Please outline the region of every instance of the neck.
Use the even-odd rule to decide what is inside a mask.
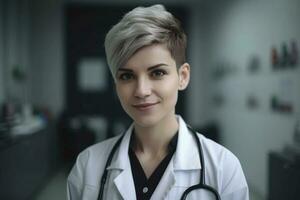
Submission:
[[[175,114],[171,117],[167,119],[162,120],[162,121],[154,126],[148,127],[142,127],[135,124],[134,129],[135,127],[135,137],[134,148],[136,152],[149,153],[154,155],[157,154],[164,154],[168,152],[168,145],[173,136],[175,135],[178,129],[178,123]]]

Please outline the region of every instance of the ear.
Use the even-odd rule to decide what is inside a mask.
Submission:
[[[190,78],[190,65],[188,63],[184,63],[183,66],[182,64],[178,70],[179,80],[179,90],[183,90],[188,86]]]

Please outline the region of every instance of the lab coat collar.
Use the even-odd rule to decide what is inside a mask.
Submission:
[[[174,166],[174,170],[192,170],[201,169],[201,166],[199,157],[199,153],[197,148],[197,144],[192,134],[188,128],[186,123],[184,121],[181,116],[177,115],[177,119],[179,124],[178,139],[177,146],[173,161]],[[130,162],[128,154],[129,145],[133,127],[133,123],[128,129],[125,134],[123,139],[120,145],[120,147],[116,154],[116,159],[114,159],[108,169],[127,169],[127,168],[131,169]]]
[[[201,169],[201,166],[199,157],[199,153],[197,148],[197,144],[191,132],[184,121],[180,116],[176,116],[179,123],[179,132],[178,137],[177,148],[175,153],[173,162],[174,166],[174,170],[192,170]]]
[[[132,133],[133,125],[131,125],[126,132],[115,155],[113,161],[112,159],[111,165],[106,169],[111,170],[118,170],[119,174],[115,177],[114,182],[115,185],[122,197],[122,198],[127,200],[132,199],[136,199],[136,195],[133,177],[130,164],[128,153],[130,138]]]
[[[135,189],[134,182],[131,169],[130,168],[122,171],[121,172],[114,180],[114,183],[119,192],[124,200],[136,199],[136,194]]]
[[[201,169],[198,150],[197,145],[192,135],[188,129],[186,124],[180,116],[176,116],[179,124],[177,147],[173,158],[167,168],[158,186],[152,195],[152,199],[162,199],[168,192],[171,187],[176,182],[174,172],[181,170],[195,170]],[[108,170],[119,170],[120,174],[114,179],[114,183],[120,193],[124,199],[135,199],[136,197],[134,182],[132,174],[128,152],[131,134],[133,129],[133,125],[131,125],[126,132],[110,166],[109,165]]]
[[[115,169],[123,170],[125,169],[129,169],[131,170],[130,162],[128,154],[129,145],[132,132],[133,128],[133,123],[127,130],[125,133],[124,138],[123,138],[117,151],[115,157],[112,161],[110,166],[107,168],[108,170]]]

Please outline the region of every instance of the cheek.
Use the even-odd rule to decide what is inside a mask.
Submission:
[[[126,88],[122,87],[118,87],[117,85],[116,89],[117,95],[119,99],[119,100],[123,106],[123,103],[127,101],[128,97],[128,90],[127,92]]]
[[[161,84],[157,87],[160,89],[160,95],[167,101],[171,103],[171,102],[175,104],[176,104],[178,95],[178,82],[175,80],[173,81],[168,84]]]

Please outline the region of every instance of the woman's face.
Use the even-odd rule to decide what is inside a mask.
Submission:
[[[166,47],[161,44],[154,44],[156,45],[147,46],[140,49],[130,58],[126,64],[117,71],[116,80],[116,90],[122,106],[127,113],[134,121],[137,125],[144,127],[152,126],[164,120],[174,116],[175,112],[175,107],[178,95],[178,90],[181,90],[185,89],[189,81],[189,65],[186,63],[181,66],[177,72],[177,70],[175,61]]]

